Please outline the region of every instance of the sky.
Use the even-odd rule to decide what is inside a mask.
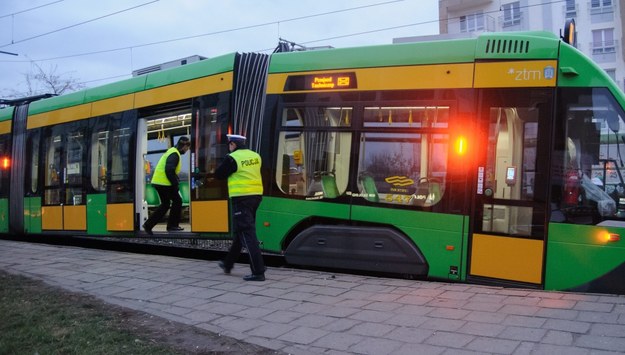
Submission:
[[[19,97],[27,90],[25,75],[36,72],[36,65],[46,72],[73,79],[89,88],[130,78],[131,71],[193,55],[212,57],[234,52],[257,52],[270,53],[281,38],[309,47],[328,46],[339,48],[392,43],[393,38],[439,34],[437,0],[105,0],[2,0],[0,8],[0,51],[18,54],[17,56],[0,53],[0,98]]]

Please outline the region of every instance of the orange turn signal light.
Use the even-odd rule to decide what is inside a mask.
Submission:
[[[606,238],[608,242],[615,242],[620,240],[620,235],[616,233],[607,233],[607,237]]]

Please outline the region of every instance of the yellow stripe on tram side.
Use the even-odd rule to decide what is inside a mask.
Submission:
[[[74,106],[29,116],[26,129],[31,129],[74,121],[107,114],[169,102],[215,93],[231,90],[233,83],[233,72],[219,74],[147,90],[135,93]]]
[[[116,97],[93,102],[91,112],[91,116],[94,117],[100,116],[132,109],[134,106],[135,94],[130,94]]]
[[[0,122],[0,134],[6,134],[11,132],[12,125],[12,121],[11,120],[8,120]]]
[[[387,90],[425,89],[444,88],[470,88],[473,84],[474,63],[461,63],[459,64],[445,64],[391,67],[356,69],[348,69],[307,72],[280,73],[269,74],[267,88],[267,94],[278,94],[285,93],[284,89],[286,81],[289,76],[321,73],[326,74],[352,72],[356,73],[357,89],[318,90],[322,91],[342,91]],[[289,91],[289,93],[305,92],[304,91]],[[305,91],[312,92],[312,90]]]
[[[74,121],[91,117],[91,103],[87,104],[83,104],[57,110],[42,113],[33,115],[28,118],[27,129],[31,129],[63,123]]]
[[[553,60],[539,60],[537,61],[520,61],[490,62],[476,63],[475,72],[475,88],[494,88],[517,87],[556,87],[556,79],[557,61]]]
[[[220,74],[166,86],[156,88],[136,93],[135,100],[135,108],[139,108],[158,104],[168,102],[215,93],[232,90],[233,80],[233,72],[228,72]]]

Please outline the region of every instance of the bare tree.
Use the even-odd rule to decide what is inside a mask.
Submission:
[[[46,71],[36,63],[32,61],[33,68],[33,72],[24,74],[29,94],[49,93],[58,95],[83,89],[85,85],[81,83],[69,73],[58,73],[58,65],[50,65],[48,71]]]
[[[47,70],[33,61],[31,61],[31,71],[27,73],[22,73],[24,80],[23,84],[26,86],[26,91],[10,90],[8,97],[18,98],[38,95],[43,94],[50,94],[59,95],[79,90],[87,87],[69,73],[58,73],[58,65],[50,65]]]

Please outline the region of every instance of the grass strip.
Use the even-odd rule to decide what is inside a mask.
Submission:
[[[124,326],[122,316],[101,308],[97,301],[83,295],[60,291],[41,282],[21,276],[0,271],[0,354],[148,354],[152,355],[165,354],[179,354],[176,350],[154,343],[147,339],[138,337],[130,332]]]

